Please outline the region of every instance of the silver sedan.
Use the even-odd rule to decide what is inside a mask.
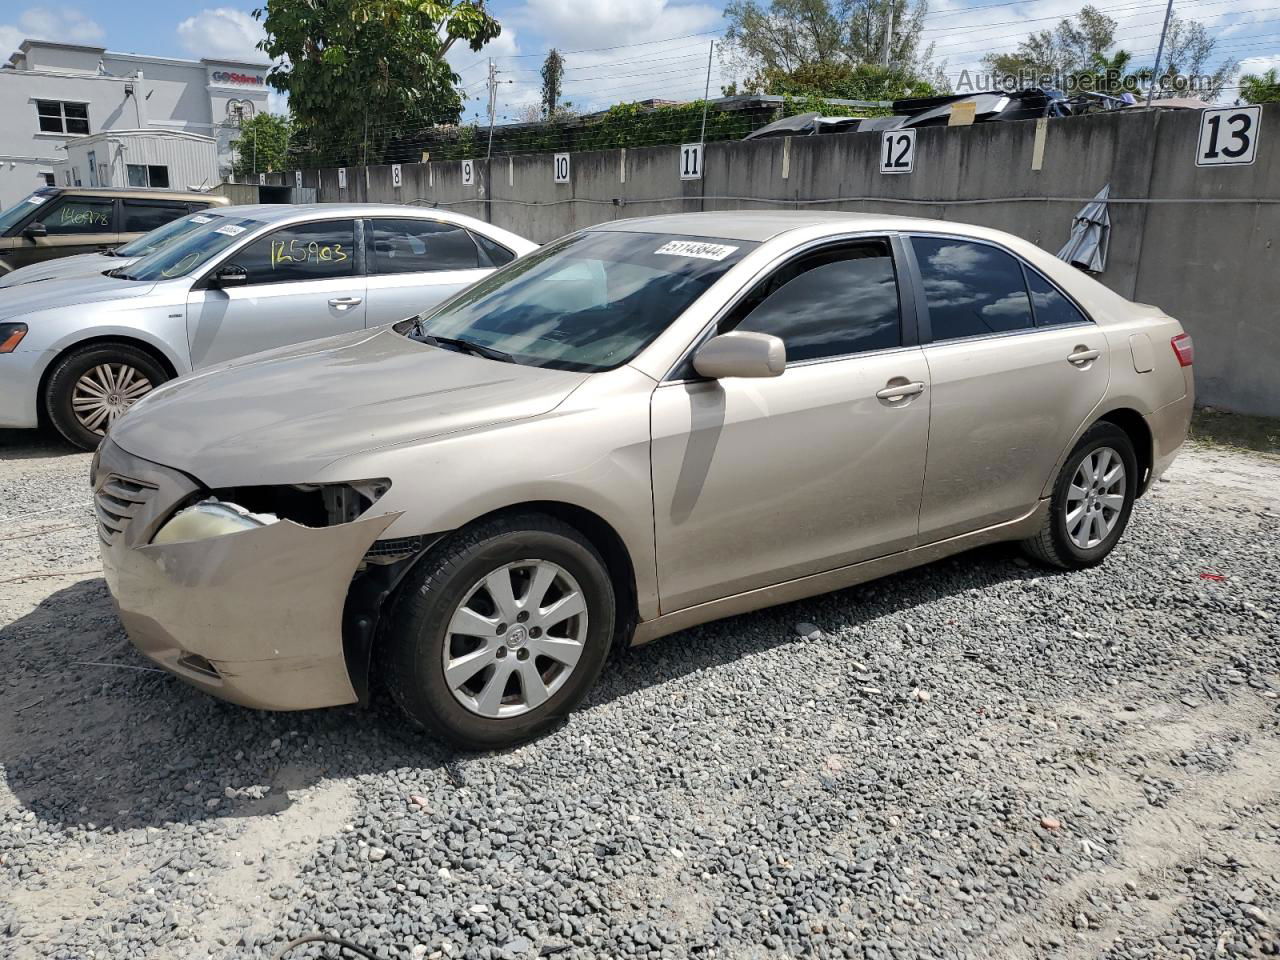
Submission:
[[[112,421],[163,381],[251,353],[311,339],[370,328],[416,314],[473,283],[537,245],[514,234],[470,217],[419,207],[357,204],[210,209],[186,219],[182,233],[138,260],[94,274],[69,276],[0,289],[0,427],[35,428],[42,410],[67,440],[89,450],[96,446]]]
[[[150,658],[200,688],[254,708],[301,709],[363,700],[375,672],[414,721],[471,748],[511,743],[546,729],[584,699],[614,643],[641,643],[709,620],[846,586],[995,541],[1019,541],[1042,563],[1076,569],[1103,562],[1124,532],[1134,501],[1174,459],[1185,437],[1193,399],[1191,340],[1157,307],[1132,303],[1033,245],[995,230],[949,222],[850,214],[724,212],[612,222],[548,244],[412,321],[276,351],[162,387],[114,425],[93,468],[105,572],[131,640]]]

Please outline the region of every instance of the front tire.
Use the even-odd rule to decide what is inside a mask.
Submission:
[[[453,535],[421,561],[397,593],[380,650],[380,673],[391,694],[412,721],[456,746],[477,751],[504,747],[536,737],[558,723],[584,699],[603,667],[613,636],[617,601],[602,556],[578,530],[552,517],[531,513],[493,519]]]
[[[47,380],[44,402],[49,419],[61,435],[72,444],[84,450],[96,449],[110,425],[136,401],[170,378],[166,370],[148,352],[124,343],[90,344],[73,351],[58,362]]]
[[[1048,514],[1039,533],[1022,543],[1028,555],[1047,565],[1067,569],[1083,569],[1101,563],[1117,544],[1127,525],[1137,493],[1139,480],[1135,451],[1127,433],[1112,423],[1102,421],[1089,428],[1068,457],[1055,482]]]

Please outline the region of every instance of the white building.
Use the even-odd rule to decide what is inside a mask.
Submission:
[[[170,187],[179,189],[215,183],[229,172],[233,154],[229,143],[238,138],[237,123],[267,109],[266,65],[204,58],[198,61],[109,52],[102,48],[27,39],[0,70],[0,206],[9,206],[41,184],[65,185],[67,176],[89,187],[88,150],[68,149],[68,144],[110,131],[120,133],[114,141],[104,140],[104,154],[95,153],[95,163],[112,165],[135,152],[142,159],[176,151],[186,156],[182,164],[195,164],[208,149],[200,140],[149,138],[144,134],[194,134],[214,140],[217,168],[191,183],[187,165],[167,172]],[[125,186],[142,175],[128,166],[160,167],[169,164],[128,160],[124,164]],[[71,162],[72,152],[85,163]]]
[[[206,190],[221,182],[218,158],[218,142],[214,137],[178,131],[151,128],[143,130],[113,130],[70,139],[64,144],[65,158],[53,164],[54,180],[59,185],[78,185],[92,187],[143,187],[185,190]]]

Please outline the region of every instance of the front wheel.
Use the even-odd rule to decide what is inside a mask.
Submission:
[[[169,378],[167,372],[151,355],[136,347],[121,343],[92,344],[72,352],[57,363],[48,379],[44,400],[49,419],[61,435],[74,445],[86,450],[95,450],[111,424],[133,404]]]
[[[576,529],[544,514],[527,514],[493,519],[458,533],[423,559],[398,592],[381,649],[380,672],[390,692],[411,720],[455,745],[469,749],[494,749],[527,740],[551,728],[585,698],[604,664],[614,632],[615,600],[612,584],[600,554]]]
[[[1069,569],[1082,569],[1101,563],[1117,544],[1127,525],[1137,493],[1139,480],[1135,452],[1128,434],[1114,424],[1100,421],[1087,431],[1067,459],[1054,485],[1049,512],[1038,535],[1022,543],[1031,556],[1048,565]]]

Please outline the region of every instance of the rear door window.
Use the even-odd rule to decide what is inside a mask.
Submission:
[[[380,219],[371,220],[369,232],[370,256],[369,270],[371,274],[390,274],[475,269],[481,266],[479,250],[469,231],[459,225],[423,219]]]
[[[1034,270],[1027,268],[1025,270],[1032,301],[1036,326],[1040,327],[1086,323],[1090,322],[1086,316],[1052,284]]]
[[[68,197],[45,205],[41,212],[40,220],[45,226],[49,235],[99,234],[113,232],[113,201],[108,198],[80,198]]]
[[[355,274],[354,240],[355,226],[353,219],[298,224],[282,228],[251,243],[227,259],[226,265],[236,264],[245,270],[250,284],[273,283],[346,277]]]
[[[1013,256],[991,245],[953,238],[913,237],[912,243],[924,288],[933,341],[943,341],[995,334],[1033,328],[1033,316],[1021,265]]]
[[[123,201],[121,233],[146,233],[187,214],[187,204],[180,202],[150,201],[127,199]]]

